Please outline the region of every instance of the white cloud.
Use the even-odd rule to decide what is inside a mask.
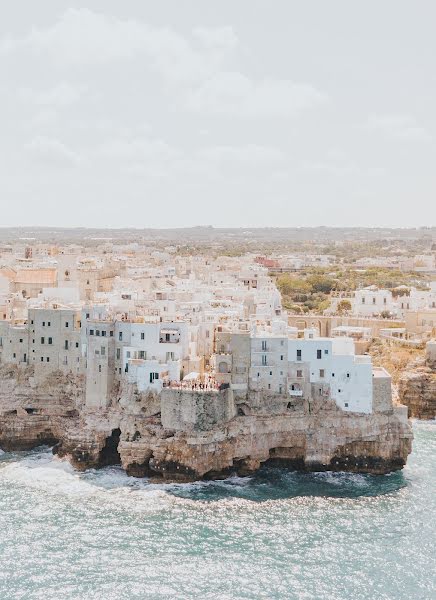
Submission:
[[[368,129],[381,132],[386,136],[397,140],[424,141],[428,141],[432,139],[430,133],[423,127],[419,125],[414,117],[410,115],[395,114],[379,115],[369,115],[366,125]]]
[[[60,167],[69,167],[78,165],[80,158],[78,154],[77,154],[67,146],[58,140],[40,136],[35,138],[25,145],[25,148],[32,159],[47,166]]]
[[[4,55],[25,50],[45,56],[62,66],[68,65],[88,67],[111,61],[131,59],[138,55],[142,55],[149,59],[148,66],[158,72],[169,81],[190,81],[202,78],[217,66],[223,56],[215,51],[218,44],[228,47],[232,40],[232,33],[226,29],[213,31],[201,30],[196,35],[199,40],[208,40],[208,44],[198,51],[194,49],[189,40],[171,29],[152,27],[142,21],[130,19],[123,20],[84,8],[76,9],[70,8],[53,25],[44,29],[33,28],[27,36],[4,39],[0,45],[0,53]],[[213,51],[208,53],[211,39]]]
[[[198,38],[202,43],[206,47],[215,49],[228,50],[235,48],[239,43],[238,37],[231,26],[225,26],[223,27],[214,28],[200,27],[194,28],[193,33],[194,37]]]
[[[51,88],[44,90],[36,90],[28,88],[24,88],[19,91],[20,98],[25,101],[42,106],[53,107],[65,107],[74,104],[79,101],[83,95],[85,90],[84,86],[75,86],[67,82],[63,82]]]
[[[272,147],[248,144],[241,146],[218,146],[206,148],[199,152],[199,156],[207,160],[225,163],[233,163],[266,164],[283,161],[287,156],[279,149]]]
[[[222,72],[207,80],[189,94],[187,104],[191,110],[211,114],[219,114],[252,118],[259,117],[292,117],[301,111],[324,103],[327,99],[327,95],[308,84],[298,83],[288,80],[279,80],[267,79],[260,82],[256,82],[237,72]]]

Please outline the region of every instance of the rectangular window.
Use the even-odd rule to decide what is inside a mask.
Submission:
[[[45,342],[45,338],[43,337],[41,337],[41,344],[44,344]]]
[[[297,349],[297,361],[301,361],[302,359],[302,351],[301,349]]]
[[[322,351],[321,349],[317,349],[317,359],[321,359],[322,357]]]
[[[69,344],[68,340],[65,340],[65,342],[64,346],[65,350],[68,350],[69,348]]]
[[[51,326],[51,322],[49,320],[47,323],[47,326],[51,327],[49,326]]]
[[[297,378],[302,378],[303,376],[303,374],[302,370],[297,370]]]
[[[284,355],[281,355],[280,360],[283,361],[284,359]]]
[[[347,402],[345,402],[344,405],[346,407],[348,407],[349,406]]]
[[[100,364],[99,367],[99,371],[101,374],[102,369]]]
[[[102,337],[106,337],[107,335],[107,333],[104,329],[102,332],[101,330],[101,335]]]
[[[324,378],[325,376],[325,371],[324,369],[320,369],[319,374],[320,378]]]
[[[100,336],[100,330],[96,330],[96,336]]]
[[[44,360],[44,359],[42,356],[40,360],[41,360],[42,363]]]
[[[119,359],[120,359],[120,348],[117,348],[116,354],[116,358]]]
[[[335,377],[335,373],[332,373],[332,377]]]
[[[89,319],[90,317],[90,313],[86,313],[86,319]]]
[[[67,322],[65,322],[65,327],[68,328],[69,327],[69,323]]]
[[[271,377],[273,373],[271,372],[273,371],[270,371],[270,375]]]
[[[89,333],[92,337],[94,334],[94,330],[92,329],[90,329]]]
[[[75,344],[76,349],[77,348],[79,348],[79,344],[77,341]]]
[[[266,351],[267,349],[267,345],[266,340],[262,340],[261,344],[262,346],[262,351]]]
[[[45,321],[43,321],[42,324],[42,326],[45,326]]]
[[[18,340],[20,341],[21,344],[23,341],[23,339]]]
[[[262,365],[265,366],[267,365],[267,357],[266,355],[262,355]]]
[[[131,354],[131,352],[129,351],[126,352],[126,357],[129,358],[130,358]]]
[[[144,340],[145,339],[145,335],[144,332],[141,332],[141,340]]]
[[[49,337],[48,340],[48,344],[51,345],[52,345],[53,342],[52,337]]]
[[[106,355],[106,348],[102,346],[101,349],[101,355],[104,356]]]
[[[48,356],[46,359],[46,362],[49,362],[50,360],[50,359]]]
[[[350,373],[347,373],[347,378],[350,378]]]
[[[119,341],[122,341],[123,337],[123,335],[121,331],[119,333]]]
[[[329,353],[328,349],[325,349],[324,352],[325,355],[328,355],[328,351]]]

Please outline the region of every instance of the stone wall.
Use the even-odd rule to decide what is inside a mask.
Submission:
[[[236,413],[232,390],[228,389],[221,391],[197,391],[183,390],[164,388],[161,393],[161,418],[163,427],[178,431],[207,430],[217,426],[221,426],[231,420]]]

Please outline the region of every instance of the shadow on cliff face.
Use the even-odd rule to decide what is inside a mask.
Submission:
[[[120,455],[118,451],[118,447],[120,439],[121,432],[119,428],[112,430],[111,435],[106,438],[105,444],[99,454],[98,466],[103,467],[113,465],[121,465],[121,460]]]

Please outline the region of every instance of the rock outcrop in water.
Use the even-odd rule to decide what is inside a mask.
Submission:
[[[112,405],[104,409],[87,409],[84,402],[84,380],[78,376],[53,373],[41,384],[35,387],[31,368],[1,367],[0,372],[0,447],[5,450],[29,449],[42,444],[54,445],[54,452],[69,459],[80,470],[120,463],[129,475],[140,477],[148,476],[174,480],[187,480],[224,477],[233,472],[246,474],[258,469],[261,464],[269,461],[300,470],[341,470],[379,474],[403,468],[411,448],[412,435],[405,406],[392,406],[385,398],[370,415],[342,412],[331,399],[318,399],[310,402],[273,395],[269,397],[254,393],[243,403],[234,400],[232,390],[195,392],[166,388],[159,394],[140,394],[130,386],[114,390]]]

